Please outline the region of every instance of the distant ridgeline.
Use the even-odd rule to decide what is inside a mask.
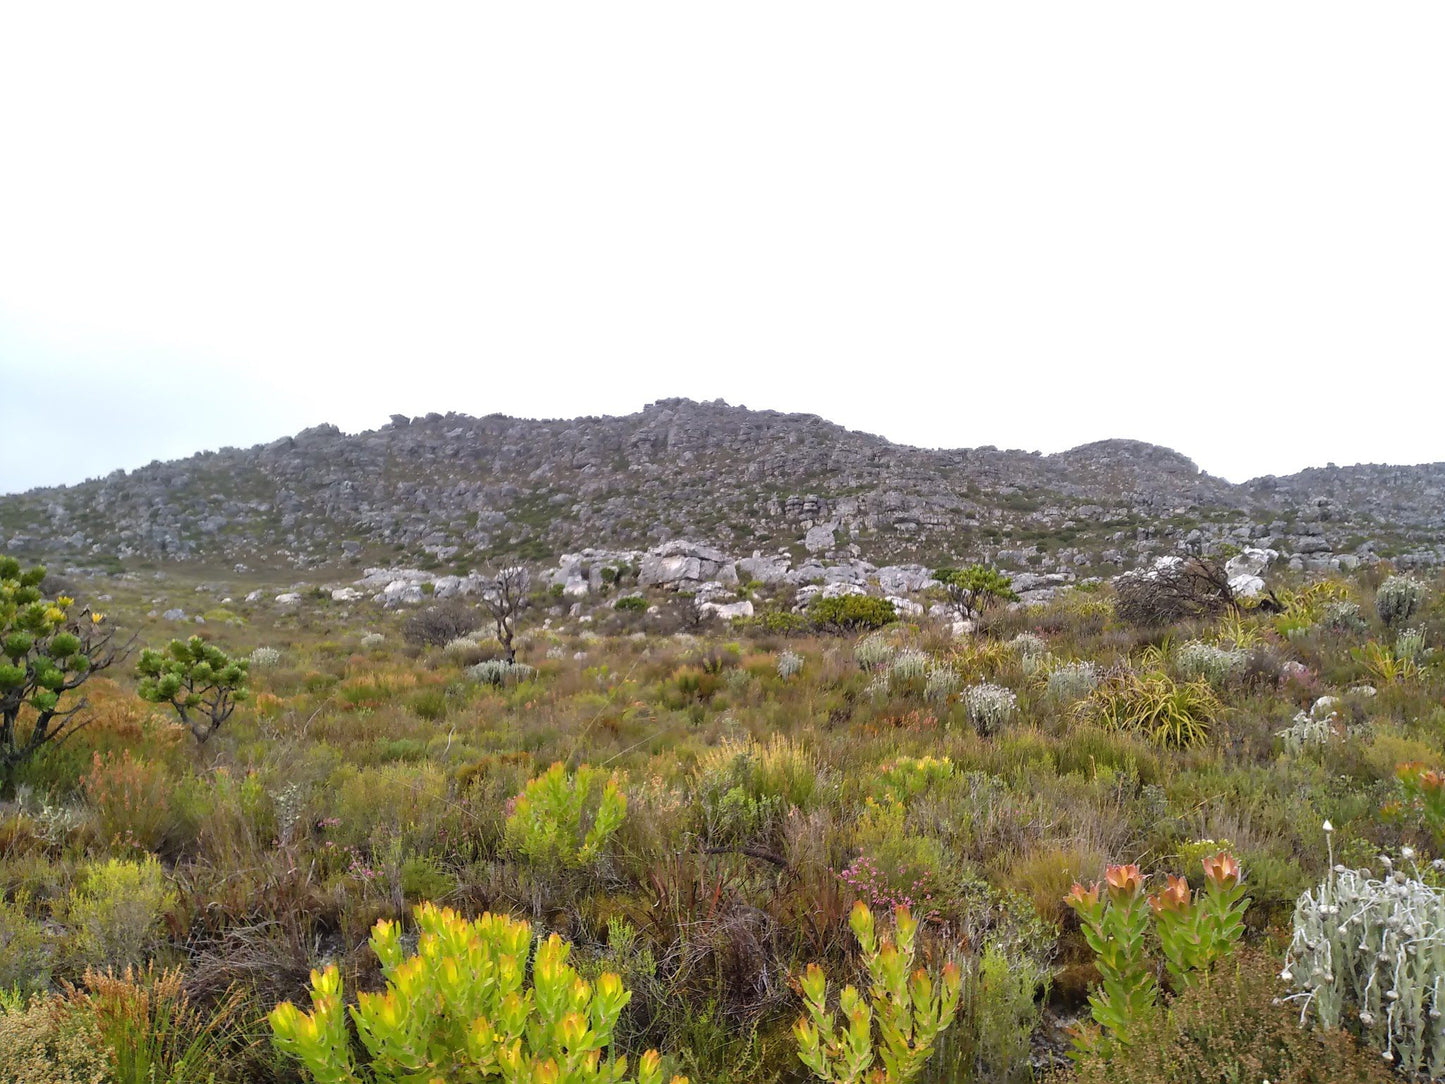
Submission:
[[[659,401],[629,416],[547,420],[433,414],[350,436],[327,424],[250,450],[226,449],[69,486],[0,497],[0,552],[98,568],[180,561],[291,567],[406,565],[453,574],[500,562],[554,565],[561,556],[588,548],[648,550],[670,539],[694,539],[739,556],[866,560],[880,565],[983,561],[1038,574],[1108,574],[1184,548],[1226,555],[1246,546],[1272,548],[1297,567],[1322,568],[1381,556],[1405,567],[1445,562],[1445,465],[1322,467],[1235,485],[1202,473],[1190,460],[1168,449],[1128,440],[1101,441],[1050,456],[992,448],[929,450],[899,445],[813,417],[674,399]]]

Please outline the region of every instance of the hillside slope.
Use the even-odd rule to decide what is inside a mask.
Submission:
[[[1432,563],[1445,556],[1445,465],[1332,467],[1234,485],[1206,474],[1177,452],[1132,440],[1106,440],[1052,455],[992,449],[925,450],[848,430],[818,417],[671,398],[627,416],[548,420],[433,414],[350,436],[327,424],[251,449],[225,449],[88,482],[0,498],[0,548],[79,562],[192,560],[311,568],[341,561],[404,559],[460,568],[508,558],[541,561],[585,546],[647,546],[668,538],[692,537],[732,550],[836,550],[880,561],[998,557],[1083,568],[1126,564],[1161,547],[1252,540],[1317,563],[1362,549],[1388,553],[1408,563]]]

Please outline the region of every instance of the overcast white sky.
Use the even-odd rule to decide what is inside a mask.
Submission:
[[[429,410],[558,417],[634,411],[653,399],[681,395],[814,413],[909,444],[1059,449],[1113,435],[1166,443],[1230,480],[1333,462],[1445,460],[1445,5],[1332,3],[688,3],[265,4],[4,4],[0,31],[0,491],[65,482],[221,445],[248,445],[327,420],[353,431]]]

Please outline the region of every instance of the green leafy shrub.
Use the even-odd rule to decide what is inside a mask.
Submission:
[[[1101,982],[1089,998],[1092,1018],[1101,1030],[1081,1029],[1075,1035],[1076,1049],[1108,1058],[1119,1047],[1132,1047],[1142,1024],[1153,1014],[1158,996],[1157,969],[1147,950],[1151,913],[1167,971],[1178,989],[1185,988],[1231,952],[1243,931],[1244,901],[1239,866],[1231,856],[1223,852],[1203,861],[1207,889],[1201,894],[1192,894],[1185,878],[1169,876],[1166,887],[1150,897],[1144,893],[1144,879],[1136,865],[1112,866],[1107,869],[1104,890],[1098,882],[1086,889],[1076,882],[1065,902],[1078,913],[1086,941],[1093,951]]]
[[[78,886],[66,901],[63,912],[64,923],[69,929],[68,957],[78,970],[87,967],[123,967],[144,963],[159,931],[160,920],[175,898],[158,861],[149,854],[137,862],[114,858],[88,865]]]
[[[648,600],[644,596],[636,595],[620,597],[615,601],[613,609],[620,612],[633,613],[645,612],[649,606]]]
[[[16,772],[43,748],[75,730],[71,723],[83,703],[73,701],[69,694],[115,662],[121,652],[112,647],[112,634],[101,615],[85,609],[76,614],[73,599],[63,595],[51,600],[41,593],[47,570],[38,566],[24,571],[14,558],[0,555],[0,789],[12,785]],[[33,714],[22,724],[22,713],[27,710]]]
[[[1257,1084],[1386,1084],[1397,1079],[1376,1051],[1364,1050],[1345,1031],[1301,1027],[1295,1012],[1281,1002],[1277,963],[1263,953],[1240,951],[1174,998],[1166,1011],[1141,1019],[1127,1057],[1106,1058],[1093,1052],[1078,1056],[1070,1081],[1079,1084]],[[1051,1084],[1066,1084],[1063,1078],[1049,1077]]]
[[[814,598],[808,609],[808,616],[815,627],[821,630],[838,633],[855,633],[860,631],[881,628],[898,620],[895,605],[887,599],[864,595],[843,595],[832,598],[825,598],[820,595]]]
[[[740,618],[733,621],[735,626],[763,635],[782,636],[795,636],[806,632],[809,626],[809,620],[805,615],[782,610],[765,610],[749,618]]]
[[[1002,601],[1017,601],[1019,597],[1012,589],[1012,579],[994,568],[976,564],[962,568],[937,568],[933,574],[947,593],[951,604],[961,618],[972,618]]]
[[[635,1077],[627,1077],[627,1061],[610,1050],[618,1018],[632,996],[615,973],[605,973],[589,984],[567,962],[570,946],[554,933],[534,949],[530,924],[490,912],[471,922],[432,904],[420,904],[413,911],[420,935],[415,954],[404,953],[400,926],[384,919],[375,925],[370,943],[381,965],[386,989],[376,993],[361,992],[350,1014],[366,1057],[358,1064],[348,1029],[340,972],[334,967],[312,973],[310,1014],[285,1001],[268,1016],[278,1050],[298,1061],[316,1084],[351,1084],[414,1081],[477,1081],[489,1077],[546,1084],[662,1084],[661,1060],[655,1050],[640,1056]]]
[[[946,1031],[957,1013],[962,981],[957,965],[949,961],[936,977],[923,968],[914,969],[916,922],[905,907],[894,912],[895,934],[878,937],[872,912],[861,901],[853,906],[849,923],[862,949],[864,966],[870,980],[866,997],[850,984],[842,989],[838,1002],[842,1026],[828,1006],[826,975],[817,964],[810,964],[799,980],[806,1012],[793,1026],[800,1061],[820,1080],[840,1084],[906,1084],[921,1073],[940,1035]]]
[[[584,765],[569,775],[561,761],[527,783],[522,795],[518,796],[504,828],[507,845],[532,861],[551,867],[576,868],[595,862],[605,851],[608,841],[622,824],[627,803],[616,776]],[[601,791],[594,802],[591,797],[600,783]]]
[[[42,992],[49,986],[55,947],[44,923],[28,913],[29,893],[23,890],[12,899],[0,898],[0,991],[18,991],[23,995]]]
[[[142,652],[137,668],[138,683],[137,692],[146,701],[171,706],[199,743],[204,744],[232,714],[237,704],[250,697],[246,682],[249,660],[232,660],[219,648],[205,642],[198,636],[184,641],[172,640],[163,651],[147,649]]]

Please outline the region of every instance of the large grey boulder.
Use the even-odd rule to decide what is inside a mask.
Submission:
[[[638,581],[640,586],[661,586],[673,589],[714,579],[728,560],[727,556],[715,548],[683,540],[676,540],[654,547],[642,557]]]
[[[896,565],[880,567],[876,573],[879,585],[886,594],[897,595],[917,593],[938,585],[938,581],[933,578],[931,570],[921,565]]]
[[[737,573],[743,578],[765,584],[772,584],[786,581],[791,567],[791,561],[787,555],[763,556],[756,553],[751,557],[739,559],[736,563]]]
[[[836,544],[835,532],[839,525],[837,521],[815,525],[806,532],[803,541],[804,547],[811,553],[821,553],[834,548]]]

